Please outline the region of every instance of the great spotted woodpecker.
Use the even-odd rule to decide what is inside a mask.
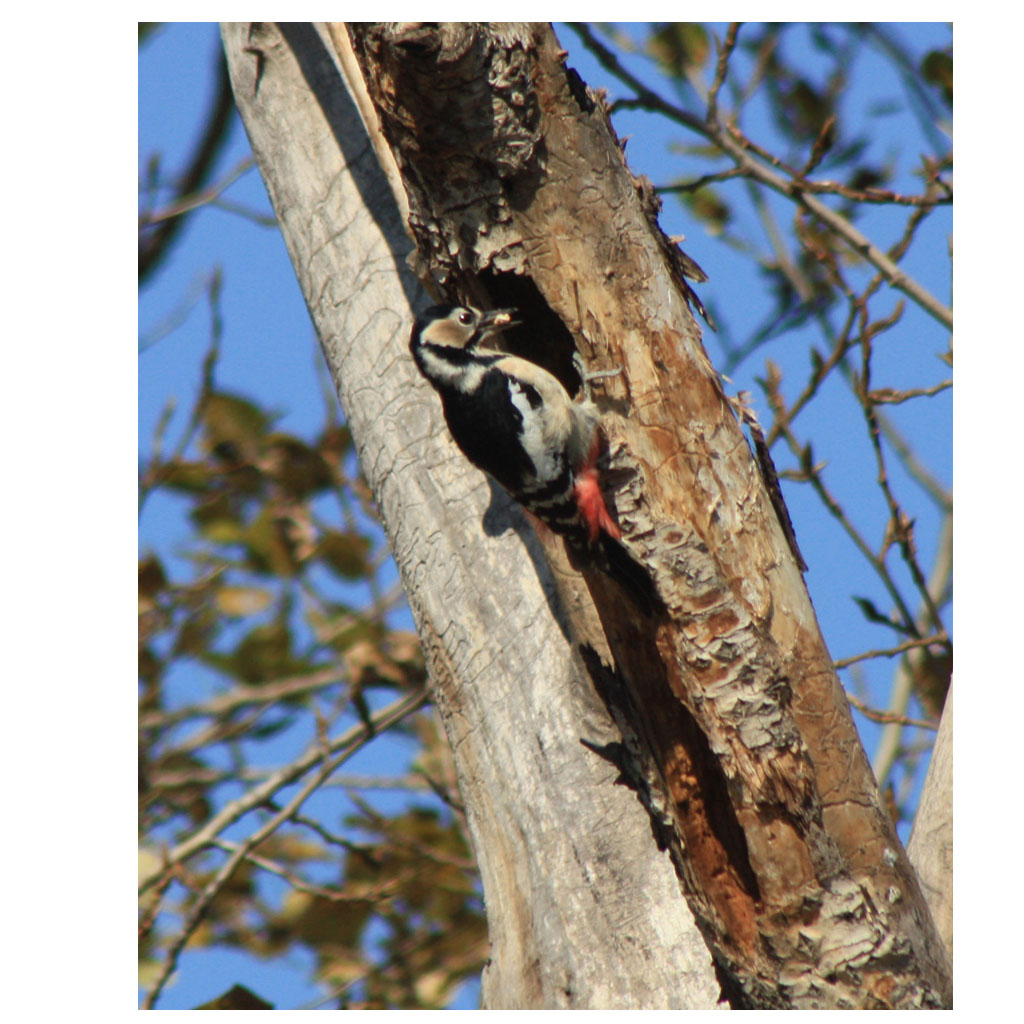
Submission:
[[[492,476],[518,502],[566,540],[573,563],[591,562],[625,584],[650,607],[654,592],[649,576],[621,545],[621,532],[609,513],[601,491],[597,466],[600,413],[588,397],[574,402],[559,380],[545,369],[521,357],[481,349],[481,345],[519,322],[510,308],[482,312],[470,307],[446,305],[430,307],[415,321],[410,341],[411,352],[420,371],[439,393],[450,434],[470,462]]]

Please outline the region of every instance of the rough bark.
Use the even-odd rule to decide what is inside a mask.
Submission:
[[[621,365],[624,373],[603,388],[615,510],[634,555],[649,567],[666,607],[650,615],[598,574],[573,575],[555,538],[538,537],[498,492],[481,522],[480,477],[451,451],[435,405],[402,356],[406,310],[356,292],[379,268],[346,281],[343,249],[358,212],[343,201],[336,71],[325,46],[310,30],[225,30],[236,94],[380,506],[431,663],[437,697],[453,746],[483,875],[494,952],[484,991],[486,1006],[684,1006],[688,981],[673,963],[673,936],[687,927],[658,846],[666,848],[734,1006],[922,1007],[950,1005],[950,967],[912,870],[881,802],[800,576],[739,425],[701,346],[679,271],[689,264],[659,232],[651,189],[630,175],[601,104],[565,66],[550,28],[530,25],[350,25],[356,57],[409,197],[410,225],[436,291],[483,305],[516,305],[533,328],[518,338],[521,350],[572,384],[574,346],[592,369]],[[299,127],[295,86],[269,80],[295,63],[328,123]],[[313,162],[319,190],[297,196],[300,161]],[[421,301],[412,282],[392,263],[412,304]],[[393,330],[387,345],[371,340],[374,322]]]
[[[432,277],[449,295],[518,308],[531,327],[519,344],[571,384],[565,358],[574,345],[593,369],[621,365],[625,372],[606,386],[611,464],[625,477],[613,500],[634,552],[652,571],[667,610],[646,618],[602,577],[587,576],[615,668],[593,675],[625,736],[625,769],[661,826],[692,904],[737,1006],[941,1006],[949,1003],[949,966],[912,869],[881,802],[800,575],[739,424],[703,349],[679,271],[687,264],[660,233],[650,187],[630,174],[601,104],[568,70],[548,27],[516,24],[350,25],[355,51],[409,195],[411,226]],[[584,646],[601,650],[600,634],[589,621],[571,623]]]
[[[592,686],[582,659],[552,613],[554,586],[541,549],[520,512],[469,465],[449,441],[435,394],[416,372],[407,348],[413,312],[431,301],[405,264],[412,246],[356,105],[346,89],[328,32],[308,25],[228,24],[222,31],[237,101],[339,394],[368,482],[374,491],[429,661],[436,698],[453,748],[486,898],[493,961],[484,973],[485,1004],[492,1008],[713,1008],[719,995],[713,967],[666,855],[651,840],[650,819],[628,788],[616,784],[617,769],[593,751],[620,738]]]

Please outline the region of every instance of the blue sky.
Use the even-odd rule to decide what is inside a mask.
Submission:
[[[183,302],[216,264],[224,267],[223,304],[224,335],[218,379],[224,388],[244,393],[282,413],[281,428],[302,435],[318,423],[322,409],[314,333],[279,233],[224,210],[209,210],[194,218],[158,278],[139,293],[139,336],[143,340]],[[169,25],[139,53],[139,168],[149,153],[159,150],[169,171],[180,167],[212,89],[216,25]],[[864,623],[849,594],[869,596],[882,610],[889,607],[885,592],[806,486],[783,485],[809,572],[806,579],[828,646],[836,659],[892,643],[890,636]],[[866,535],[877,544],[886,520],[859,411],[843,389],[837,387],[798,420],[801,436],[814,438],[816,458],[828,460],[828,483],[849,503]],[[678,201],[667,197],[661,222],[667,233],[687,235],[684,247],[709,275],[699,294],[740,339],[763,320],[771,306],[762,280],[744,260],[689,219]],[[159,412],[173,396],[180,402],[169,433],[175,436],[197,386],[200,364],[210,337],[206,303],[199,301],[176,332],[148,346],[138,359],[139,452],[146,452]],[[308,966],[237,963],[237,955],[199,953],[183,957],[181,978],[160,1003],[168,1008],[193,1006],[240,980],[280,1006],[297,1005],[311,997],[301,980]],[[909,303],[903,323],[879,342],[875,386],[918,386],[948,377],[948,369],[935,358],[947,345],[943,330]],[[871,151],[881,163],[897,149],[907,130],[896,117],[877,112],[878,101],[897,92],[884,63],[866,48],[851,79],[858,85],[844,98],[844,115],[870,123]],[[661,184],[692,174],[692,167],[672,149],[680,135],[650,115],[625,111],[614,120],[620,136],[631,136],[626,152],[631,166]],[[952,480],[952,397],[893,406],[892,416],[913,437],[927,463],[948,486]],[[785,393],[792,398],[806,378],[811,331],[794,331],[774,341],[731,374],[735,390],[750,390],[763,424],[771,421],[753,377],[762,374],[765,354],[783,367]],[[942,300],[949,302],[948,236],[952,229],[952,211],[937,213],[911,251],[905,267]],[[175,502],[155,497],[140,519],[140,546],[172,553],[188,533]],[[916,538],[926,567],[936,544],[937,520],[913,493],[914,485],[894,472],[894,487],[919,515]],[[557,31],[572,64],[590,86],[607,85],[613,98],[622,93],[582,50],[574,33],[561,27]],[[225,193],[232,202],[265,212],[270,209],[257,171],[249,171]],[[944,25],[901,26],[904,40],[920,50],[947,45],[950,33]],[[883,247],[895,241],[902,227],[878,210],[860,225]],[[863,673],[868,691],[883,701],[895,662],[867,662]],[[749,109],[745,129],[771,146],[769,114],[755,102]],[[219,165],[223,175],[249,153],[245,137],[239,126]],[[870,757],[877,728],[857,716]],[[721,366],[721,349],[709,331],[704,340],[713,363]],[[656,83],[650,65],[639,58],[630,62],[646,80]],[[783,224],[793,217],[787,203],[769,200]],[[775,452],[781,470],[793,464],[779,446]],[[893,187],[915,188],[905,177]],[[377,768],[371,759],[361,770]]]

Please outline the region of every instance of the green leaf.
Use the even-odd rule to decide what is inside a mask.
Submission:
[[[155,555],[151,554],[139,562],[138,569],[138,589],[140,598],[153,598],[167,587],[168,581],[160,560]]]
[[[222,392],[213,392],[207,399],[204,405],[202,419],[205,435],[205,440],[208,450],[213,451],[223,445],[237,450],[250,459],[255,457],[258,441],[268,430],[272,422],[272,417],[253,402],[240,396]]]
[[[154,687],[161,677],[162,673],[163,663],[153,651],[151,647],[146,646],[140,650],[138,656],[138,677],[150,687]],[[142,702],[148,707],[153,705],[155,698],[151,697]]]
[[[368,574],[367,558],[372,546],[370,539],[362,535],[332,531],[324,531],[317,546],[317,554],[337,575],[346,580],[357,580],[365,578]]]
[[[202,607],[190,613],[183,623],[175,640],[173,656],[201,657],[206,654],[213,640],[219,632],[219,621],[209,607]]]
[[[272,469],[271,474],[288,493],[297,498],[305,498],[332,485],[332,477],[328,464],[319,452],[302,441],[289,435],[276,434],[268,438]]]
[[[246,733],[247,739],[257,741],[266,740],[290,728],[295,722],[295,718],[292,714],[281,718],[251,727]],[[295,698],[291,698],[292,702],[295,703]]]
[[[298,567],[290,544],[280,527],[278,516],[268,507],[264,507],[244,532],[244,541],[248,563],[253,570],[262,574],[287,577],[294,575]]]
[[[664,23],[653,31],[647,43],[648,52],[662,65],[668,74],[678,77],[684,77],[688,71],[701,69],[707,60],[711,48],[707,33],[703,26],[697,23],[683,22]]]
[[[287,625],[280,620],[256,626],[240,642],[232,657],[234,675],[248,683],[258,683],[284,677],[294,672],[296,664],[292,657],[292,634]]]
[[[921,68],[924,79],[938,88],[947,104],[952,106],[953,96],[953,60],[951,52],[932,50],[923,58]]]
[[[880,612],[871,600],[863,597],[853,596],[853,600],[857,604],[865,618],[874,623],[886,626],[903,634],[912,635],[912,631],[905,626]]]
[[[154,34],[162,28],[163,23],[159,22],[138,22],[138,41],[137,45],[141,46],[152,38]]]
[[[216,544],[230,544],[241,543],[245,537],[246,531],[235,506],[228,493],[222,492],[216,494],[208,500],[197,506],[188,514],[206,539]]]
[[[257,614],[265,610],[269,605],[272,599],[272,594],[263,588],[229,585],[219,589],[215,596],[215,604],[219,611],[228,617],[239,618]]]
[[[274,1005],[257,996],[247,988],[236,983],[229,990],[218,997],[206,1003],[200,1005],[195,1009],[202,1010],[274,1010]]]
[[[214,472],[206,463],[178,461],[160,467],[161,483],[172,490],[192,494],[203,494],[209,489]]]
[[[329,947],[336,954],[348,949],[362,960],[358,947],[363,929],[373,913],[374,905],[372,901],[354,899],[339,903],[318,895],[292,890],[285,898],[282,916],[287,919],[289,929],[303,941],[314,947]]]
[[[709,186],[705,186],[695,193],[686,194],[683,200],[686,207],[692,212],[694,216],[702,220],[713,234],[719,234],[725,229],[732,219],[732,211],[730,207],[721,197],[718,191]]]
[[[347,426],[343,424],[333,424],[325,430],[317,440],[316,445],[325,460],[333,464],[339,463],[346,453],[352,449],[353,445],[351,434]]]
[[[817,473],[819,468],[815,464],[812,444],[808,441],[801,450],[799,454],[799,463],[805,479],[812,479]]]
[[[799,78],[783,93],[785,108],[779,111],[797,139],[812,140],[818,137],[828,119],[835,111],[828,97],[817,89],[807,79]]]

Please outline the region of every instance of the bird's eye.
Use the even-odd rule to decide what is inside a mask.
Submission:
[[[473,314],[467,310],[462,310],[459,314],[458,318],[460,323],[464,325],[467,325],[471,323],[473,319]]]

